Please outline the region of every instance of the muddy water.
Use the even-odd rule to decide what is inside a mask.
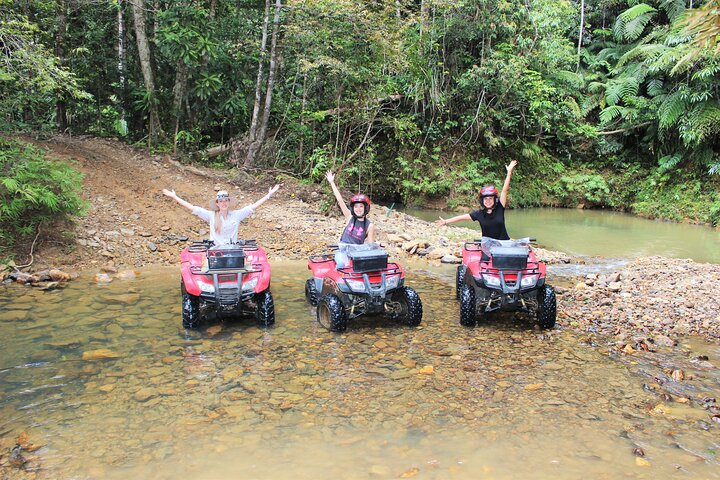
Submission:
[[[272,282],[278,321],[273,329],[260,330],[251,318],[210,325],[195,333],[181,329],[177,269],[145,270],[138,279],[97,286],[78,279],[63,291],[47,292],[14,287],[1,290],[0,305],[0,442],[6,450],[25,431],[33,444],[43,445],[27,468],[40,468],[39,478],[108,479],[244,478],[355,479],[403,478],[446,479],[509,478],[720,478],[717,427],[701,400],[720,396],[720,376],[715,368],[692,359],[701,354],[716,364],[720,361],[719,347],[699,342],[649,357],[611,358],[606,349],[566,329],[538,332],[523,317],[505,316],[473,330],[459,326],[450,270],[412,271],[407,281],[421,293],[425,314],[421,328],[408,329],[380,319],[357,320],[343,336],[326,332],[315,323],[313,311],[303,300],[304,263],[275,262]],[[120,357],[94,361],[82,360],[84,352],[106,348]],[[683,369],[685,381],[673,382],[668,369]],[[644,458],[632,454],[637,447],[644,451]]]
[[[574,255],[601,256],[607,258],[634,258],[639,256],[658,255],[676,258],[690,258],[698,262],[720,263],[720,230],[708,227],[649,220],[622,213],[596,210],[535,208],[511,210],[505,213],[509,235],[514,238],[535,237],[544,247]],[[406,213],[427,220],[435,220],[440,216],[448,218],[456,214],[435,210],[405,209]],[[477,222],[460,222],[452,224],[479,229]]]

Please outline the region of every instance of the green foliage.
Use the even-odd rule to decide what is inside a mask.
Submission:
[[[646,177],[640,184],[638,192],[632,207],[635,213],[652,218],[662,218],[677,221],[685,221],[689,219],[698,223],[706,223],[716,226],[720,225],[720,196],[717,182],[707,184],[690,174],[678,175],[664,172],[657,171]]]
[[[0,137],[0,246],[0,254],[7,254],[10,249],[19,244],[35,233],[39,223],[67,219],[83,213],[86,207],[85,202],[80,198],[82,176],[66,164],[47,161],[41,151],[33,147]]]
[[[608,198],[610,193],[610,189],[604,177],[599,174],[593,174],[577,173],[572,175],[564,175],[559,180],[552,188],[554,194],[564,205],[569,206],[580,203],[590,203],[590,205],[609,205]]]

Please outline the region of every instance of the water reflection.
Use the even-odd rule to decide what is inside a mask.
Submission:
[[[546,477],[570,478],[663,477],[717,478],[717,461],[711,451],[718,446],[709,414],[693,401],[667,416],[655,412],[665,390],[647,388],[663,372],[664,365],[618,362],[570,331],[540,332],[523,316],[501,316],[474,330],[460,327],[450,271],[433,276],[410,271],[409,281],[422,297],[425,314],[421,328],[409,329],[379,318],[352,323],[346,335],[334,335],[319,327],[303,297],[304,264],[297,262],[273,263],[277,324],[272,330],[258,329],[253,318],[209,325],[197,333],[181,329],[177,271],[171,268],[143,273],[138,279],[100,287],[78,280],[62,291],[40,292],[27,288],[8,288],[0,298],[0,334],[5,341],[0,356],[0,441],[5,452],[24,431],[35,444],[45,445],[38,453],[45,478],[288,478],[396,478],[400,476],[438,479]],[[687,395],[718,396],[718,374],[689,364],[682,367],[706,379],[688,384],[697,390]],[[112,360],[83,360],[83,353],[104,350],[120,355]],[[642,446],[649,467],[637,461],[631,450]],[[667,363],[687,362],[688,355],[663,357]]]

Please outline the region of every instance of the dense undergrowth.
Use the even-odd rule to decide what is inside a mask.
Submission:
[[[80,195],[82,188],[82,175],[68,164],[47,159],[42,151],[35,147],[17,140],[0,137],[0,259],[11,257],[14,251],[21,246],[29,250],[34,237],[43,225],[50,227],[69,220],[85,211],[86,204]]]

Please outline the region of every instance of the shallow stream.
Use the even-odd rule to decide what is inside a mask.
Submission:
[[[474,330],[460,327],[453,288],[453,266],[410,271],[407,282],[420,293],[425,312],[421,328],[404,328],[381,318],[359,319],[342,336],[327,332],[315,322],[313,309],[303,300],[304,262],[272,261],[277,323],[273,329],[259,329],[252,318],[210,324],[196,332],[181,329],[178,269],[168,268],[142,271],[139,278],[98,286],[83,276],[62,290],[47,292],[16,286],[2,287],[0,301],[0,440],[11,446],[23,431],[32,443],[44,446],[35,452],[41,478],[104,479],[250,478],[345,479],[416,478],[420,479],[589,478],[720,478],[718,426],[703,405],[720,395],[720,373],[695,359],[702,354],[713,364],[720,362],[720,347],[699,341],[652,355],[614,358],[602,343],[563,328],[541,333],[525,318],[505,314]],[[106,348],[119,357],[105,360],[83,360],[83,353]],[[668,371],[683,369],[685,380],[673,381]]]

